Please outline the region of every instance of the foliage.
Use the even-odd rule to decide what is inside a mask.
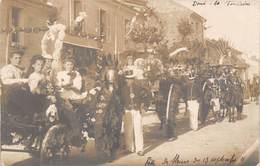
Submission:
[[[174,56],[169,59],[168,58],[168,62],[170,59],[173,63],[178,64],[178,63],[185,64],[199,64],[204,63],[204,57],[206,49],[204,43],[198,40],[193,40],[195,41],[186,41],[184,45],[183,42],[178,42],[174,43],[172,47],[170,48],[170,52],[172,52],[177,49],[186,46],[188,50],[188,52],[181,52]]]
[[[128,33],[128,37],[134,42],[136,43],[149,44],[151,45],[155,43],[158,44],[163,40],[162,31],[162,27],[161,23],[159,19],[151,8],[148,8],[134,17],[132,19],[130,25],[130,29]]]
[[[214,47],[217,51],[219,56],[221,56],[219,57],[227,55],[229,50],[230,50],[231,46],[230,47],[230,42],[222,38],[221,38],[215,42]]]

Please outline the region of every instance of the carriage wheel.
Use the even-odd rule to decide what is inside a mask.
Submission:
[[[69,148],[68,150],[68,145],[66,140],[67,130],[67,126],[58,124],[59,125],[52,126],[47,132],[42,142],[40,150],[40,163],[43,164],[52,162],[56,162],[58,160],[63,160],[65,156],[66,157],[68,156]]]

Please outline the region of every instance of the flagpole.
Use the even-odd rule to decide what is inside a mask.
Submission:
[[[6,32],[7,32],[6,38],[6,42],[5,55],[5,62],[7,65],[9,57],[8,55],[9,53],[9,49],[10,35],[9,28],[8,29]],[[9,24],[9,20],[11,12],[10,14],[10,9],[8,6],[7,10],[6,25],[7,26],[5,27],[10,27],[8,26]]]
[[[5,63],[8,64],[9,55],[8,57],[9,51],[9,46],[10,34],[11,33],[7,32],[6,41],[6,46],[5,51],[6,49],[5,54]]]

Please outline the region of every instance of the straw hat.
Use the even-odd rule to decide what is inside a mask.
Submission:
[[[53,57],[49,54],[43,54],[42,57],[46,59],[53,59]]]

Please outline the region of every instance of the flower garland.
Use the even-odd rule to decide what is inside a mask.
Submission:
[[[42,26],[44,27],[7,27],[3,28],[5,27],[0,28],[0,34],[3,33],[21,33],[19,32],[28,33],[36,33],[45,32],[49,30],[50,29],[46,26]],[[103,37],[99,35],[93,34],[89,34],[82,32],[84,33],[77,34],[72,31],[71,32],[68,28],[68,30],[66,30],[66,34],[68,34],[72,36],[76,36],[80,38],[88,40],[89,39],[98,40],[96,41],[101,41]]]

